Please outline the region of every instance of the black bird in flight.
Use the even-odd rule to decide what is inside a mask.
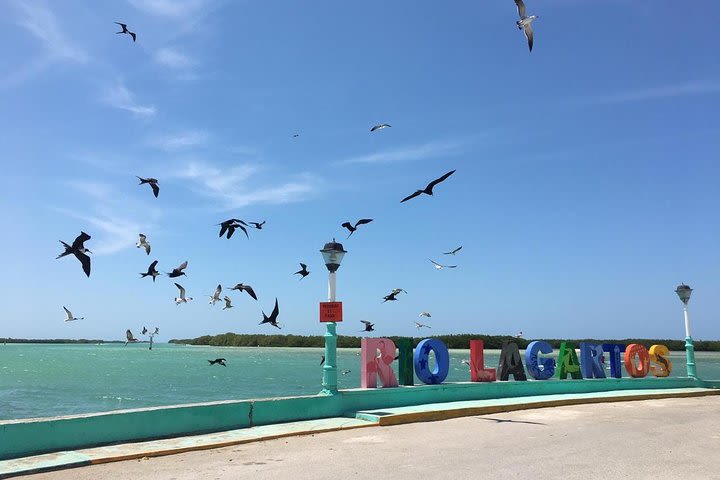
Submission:
[[[141,332],[142,335],[146,335],[148,331],[146,327],[144,326]]]
[[[454,255],[463,248],[460,246],[448,252],[443,252],[444,255]]]
[[[374,126],[369,130],[372,132],[386,128],[391,127],[391,125],[385,123],[381,123],[383,124],[379,124]]]
[[[385,300],[381,303],[384,303],[388,301],[397,301],[396,295],[399,293],[394,291],[389,294],[383,297],[384,299]]]
[[[84,247],[84,242],[92,238],[86,233],[81,231],[80,235],[73,241],[72,245],[69,245],[60,239],[60,242],[65,248],[64,252],[57,256],[56,259],[61,258],[72,253],[80,262],[83,270],[88,277],[90,276],[91,268],[91,263],[90,258],[87,254],[92,252],[88,249]]]
[[[138,342],[139,340],[134,337],[131,331],[130,329],[126,330],[126,340],[125,345],[126,347],[128,343],[133,342]]]
[[[152,276],[153,282],[155,282],[155,278],[159,275],[160,275],[160,272],[155,269],[155,268],[158,263],[159,262],[156,260],[152,262],[148,268],[146,273],[140,273],[142,279],[148,276]]]
[[[363,331],[374,331],[374,323],[372,323],[366,320],[361,320],[361,321],[365,326]]]
[[[182,271],[188,266],[188,262],[186,261],[185,261],[171,272],[167,274],[170,278],[174,278],[178,277],[182,275],[187,275]]]
[[[122,30],[123,31],[117,32],[115,33],[118,34],[127,34],[131,36],[134,43],[136,40],[136,33],[132,32],[128,29],[126,24],[118,22],[113,22],[121,26]]]
[[[373,219],[361,219],[356,222],[354,226],[349,222],[344,222],[346,223],[341,224],[341,226],[349,230],[350,234],[349,232],[348,238],[354,233],[359,225],[367,224],[373,221]]]
[[[255,228],[260,230],[266,222],[267,221],[264,221],[260,222],[249,222],[249,224],[253,225]]]
[[[212,360],[208,360],[210,366],[211,365],[218,364],[226,367],[226,359],[222,358],[217,358],[219,359]]]
[[[230,239],[234,233],[237,228],[241,229],[245,233],[247,238],[249,237],[246,227],[248,223],[238,219],[232,218],[227,220],[220,223],[221,228],[219,233],[219,237],[221,237],[227,232],[226,238]]]
[[[277,299],[276,297],[274,308],[269,318],[262,310],[263,319],[260,325],[267,323],[279,329],[281,328],[277,322],[277,318],[279,314],[279,308]]]
[[[293,274],[300,274],[301,276],[300,280],[301,280],[311,273],[307,270],[307,265],[303,263],[300,263],[301,269]]]
[[[149,184],[151,187],[154,195],[157,199],[159,192],[158,180],[154,178],[144,178],[137,176],[137,177],[140,181],[139,185],[145,184]]]
[[[433,188],[438,184],[445,180],[457,170],[453,170],[436,179],[429,183],[425,188],[421,190],[417,190],[412,194],[402,199],[400,203],[402,203],[418,196],[424,193],[431,196],[433,195]]]
[[[242,283],[238,283],[234,287],[228,288],[231,290],[246,291],[253,299],[257,300],[257,297],[252,287],[248,285],[246,285]]]

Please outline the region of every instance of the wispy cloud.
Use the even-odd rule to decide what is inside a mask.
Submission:
[[[206,132],[199,130],[189,130],[157,137],[149,139],[147,143],[151,146],[167,151],[177,151],[199,146],[205,144],[210,136]]]
[[[247,164],[224,168],[220,168],[204,162],[191,162],[175,176],[190,181],[193,190],[200,194],[220,201],[222,209],[234,209],[256,204],[282,204],[303,201],[316,193],[317,179],[308,174],[301,174],[295,175],[288,180],[263,186],[259,185],[257,178],[262,169],[255,165]]]
[[[212,2],[209,0],[128,0],[128,2],[136,8],[150,14],[167,17],[173,17],[175,18],[192,16],[196,14],[202,9]]]
[[[615,103],[634,102],[657,99],[671,98],[673,97],[720,93],[720,81],[690,81],[684,83],[654,87],[640,90],[630,90],[607,95],[597,96],[589,99],[590,103]]]
[[[191,68],[195,66],[196,62],[190,57],[173,48],[165,47],[167,48],[162,48],[157,51],[154,56],[154,60],[161,65],[174,69],[183,70]]]
[[[7,87],[16,85],[32,77],[41,73],[55,64],[63,62],[81,64],[90,61],[90,56],[86,51],[72,42],[64,33],[52,11],[48,8],[39,3],[32,3],[12,0],[8,3],[20,14],[15,22],[40,41],[43,48],[43,52],[40,57],[28,60],[25,64],[16,67],[13,71],[4,73],[0,81],[0,87]]]
[[[93,237],[93,244],[89,247],[95,255],[107,255],[116,253],[129,248],[134,248],[138,233],[150,230],[161,214],[159,210],[155,208],[148,209],[145,205],[127,201],[108,183],[93,181],[74,180],[66,183],[67,186],[89,197],[92,201],[87,203],[92,207],[81,212],[65,208],[51,207],[58,212],[83,221],[88,224],[87,232]],[[124,212],[119,216],[117,212]],[[134,217],[144,219],[139,220]]]
[[[142,105],[136,102],[133,93],[129,91],[123,83],[119,82],[107,89],[101,99],[106,104],[112,107],[128,111],[139,116],[145,116],[145,117],[154,115],[157,111],[153,105]]]
[[[400,162],[414,160],[418,160],[440,156],[460,153],[465,143],[458,141],[448,141],[446,142],[432,142],[414,146],[410,146],[353,157],[336,162],[338,164],[356,164]]]

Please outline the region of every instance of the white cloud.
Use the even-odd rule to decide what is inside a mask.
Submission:
[[[44,51],[39,57],[27,60],[24,64],[17,67],[11,72],[4,74],[0,81],[0,87],[4,88],[18,85],[30,78],[41,73],[55,64],[63,62],[81,64],[89,61],[90,57],[84,50],[71,42],[65,35],[59,25],[53,12],[39,3],[31,4],[27,2],[11,1],[10,4],[21,14],[16,22],[20,26],[26,30],[41,42]]]
[[[219,168],[204,162],[191,162],[175,176],[189,181],[193,184],[192,189],[200,194],[220,201],[223,208],[230,209],[239,208],[255,204],[279,204],[303,201],[312,195],[317,189],[315,185],[318,181],[308,174],[295,175],[292,179],[272,185],[258,186],[258,181],[254,179],[250,182],[251,177],[255,177],[260,171],[259,167],[248,164],[225,168]]]
[[[127,89],[124,84],[118,83],[113,86],[109,87],[102,98],[103,102],[112,107],[124,110],[129,111],[139,116],[151,116],[155,114],[157,110],[153,105],[142,105],[137,103],[134,98],[134,94]]]
[[[432,142],[421,145],[405,147],[371,154],[353,157],[337,162],[339,164],[374,163],[384,163],[399,162],[413,160],[417,160],[458,153],[463,145],[463,142]]]
[[[199,130],[190,130],[149,139],[148,144],[156,148],[167,151],[176,151],[190,148],[202,145],[206,143],[208,139],[208,135],[207,132]]]
[[[202,8],[211,3],[209,0],[128,0],[128,2],[136,8],[150,14],[161,16],[178,18],[179,17],[186,17],[196,15]]]
[[[152,229],[154,222],[162,215],[157,208],[149,208],[144,204],[132,201],[122,196],[109,184],[95,181],[74,180],[66,182],[67,186],[89,197],[92,202],[83,202],[86,206],[80,214],[78,210],[54,207],[50,207],[61,213],[78,219],[88,224],[85,230],[93,237],[93,245],[87,245],[95,255],[106,255],[113,254],[126,249],[134,248],[138,233]],[[138,221],[135,217],[145,219]],[[116,213],[123,212],[122,216]]]
[[[160,49],[155,53],[154,58],[156,62],[164,66],[175,69],[188,69],[195,66],[195,61],[188,56],[178,51],[178,50],[166,47]]]
[[[720,82],[716,81],[692,81],[683,83],[649,88],[641,90],[633,90],[595,97],[590,99],[590,103],[619,103],[640,101],[692,95],[697,95],[720,92]]]

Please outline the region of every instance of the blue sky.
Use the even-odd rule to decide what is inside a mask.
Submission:
[[[163,340],[226,332],[278,333],[257,323],[279,298],[283,333],[322,334],[317,303],[325,299],[327,275],[318,250],[335,236],[349,251],[338,274],[338,298],[344,301],[345,319],[339,334],[359,334],[361,318],[375,322],[378,335],[417,335],[413,322],[421,311],[431,312],[429,333],[525,334],[528,338],[589,337],[684,337],[682,306],[672,290],[682,281],[696,289],[690,306],[694,338],[720,339],[718,217],[720,64],[711,19],[720,18],[720,5],[706,0],[686,10],[669,0],[528,0],[528,12],[536,14],[534,51],[529,54],[512,1],[439,3],[423,0],[349,2],[241,2],[215,0],[5,1],[0,25],[0,139],[3,161],[0,191],[6,233],[2,239],[4,317],[0,336],[122,339],[125,329],[160,326]],[[176,288],[166,276],[154,283],[139,276],[155,258],[164,272],[188,259],[187,277],[181,281],[195,301],[175,307]],[[92,236],[93,272],[88,280],[74,258],[54,259],[62,251],[58,240],[72,241],[82,229]],[[235,309],[208,306],[206,293],[240,282],[253,284],[261,301],[232,293]],[[267,221],[264,230],[219,240],[215,224],[229,217]],[[458,171],[428,196],[400,204],[399,200],[452,168]],[[137,184],[136,175],[159,178],[160,198]],[[341,222],[374,217],[347,240]],[[149,258],[134,246],[139,232],[145,233],[154,248]],[[139,39],[115,34],[114,21],[126,22]],[[397,302],[380,302],[396,286],[410,292]],[[64,324],[63,304],[86,320]],[[430,260],[458,263],[458,269],[435,271]],[[304,261],[313,273],[301,282],[293,274]],[[464,248],[454,259],[440,254],[461,244]],[[370,134],[369,127],[383,121],[393,127]]]

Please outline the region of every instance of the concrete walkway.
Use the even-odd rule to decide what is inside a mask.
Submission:
[[[387,427],[344,430],[249,443],[230,447],[97,465],[28,476],[27,480],[166,479],[182,480],[251,478],[281,480],[391,477],[395,480],[426,478],[441,479],[510,478],[578,478],[589,479],[630,478],[636,479],[677,478],[711,480],[720,478],[720,395],[692,398],[672,398],[626,402],[576,405],[465,417],[426,423],[414,423]]]

